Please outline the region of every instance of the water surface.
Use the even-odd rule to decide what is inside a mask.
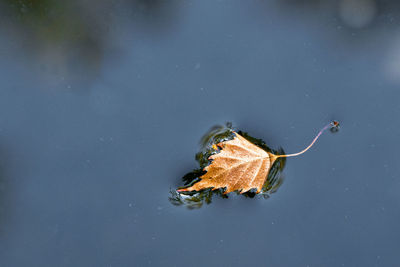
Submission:
[[[396,266],[398,261],[400,206],[400,187],[398,158],[400,126],[396,121],[400,114],[400,24],[400,6],[394,1],[355,1],[367,11],[359,13],[348,0],[337,5],[322,1],[77,1],[22,1],[2,0],[0,4],[0,115],[0,266],[198,266],[238,266],[257,264],[272,266]],[[340,120],[342,127],[338,134],[325,133],[312,150],[298,158],[288,159],[284,170],[285,182],[270,198],[247,198],[233,194],[229,199],[214,198],[212,203],[195,210],[173,205],[168,200],[170,190],[182,185],[181,177],[198,166],[194,158],[200,138],[211,126],[231,121],[235,127],[264,140],[273,150],[282,147],[288,153],[297,152],[310,142],[313,136],[332,119]]]

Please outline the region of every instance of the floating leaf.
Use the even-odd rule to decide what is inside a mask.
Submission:
[[[246,140],[245,138],[234,132],[235,136],[232,140],[221,142],[217,146],[222,150],[208,158],[213,162],[203,170],[207,172],[199,178],[202,179],[190,187],[177,191],[198,191],[207,188],[217,189],[226,187],[226,193],[238,190],[243,193],[255,188],[260,192],[273,162],[275,161],[276,157]]]
[[[272,166],[278,158],[283,158],[297,156],[302,154],[312,147],[321,134],[327,129],[331,127],[338,128],[339,123],[334,121],[323,128],[317,135],[308,147],[298,153],[283,155],[277,155],[267,151],[252,143],[238,133],[232,130],[227,136],[222,136],[223,132],[218,135],[218,129],[213,129],[211,137],[224,139],[216,144],[212,144],[211,147],[205,154],[210,154],[207,159],[212,163],[202,168],[202,174],[199,178],[199,180],[185,188],[178,189],[177,192],[184,192],[199,191],[210,188],[213,190],[225,188],[225,194],[236,191],[242,194],[256,188],[256,193],[260,193],[262,190]],[[209,143],[213,141],[203,137],[203,143]],[[203,162],[198,158],[202,166]]]
[[[208,159],[210,156],[219,152],[218,147],[215,151],[215,145],[223,141],[234,139],[233,129],[231,124],[227,124],[226,126],[215,126],[202,137],[200,144],[200,150],[196,155],[196,159],[200,164],[200,169],[196,169],[182,177],[185,186],[190,186],[199,181],[201,176],[205,174],[204,168],[212,162]],[[178,192],[175,190],[170,190],[169,200],[173,205],[180,206],[184,206],[189,209],[195,209],[203,207],[204,204],[211,204],[214,198],[228,199],[230,195],[224,193],[224,189],[212,190],[210,189],[195,191]],[[280,188],[284,180],[282,173],[286,162],[286,158],[278,158],[272,166],[260,194],[256,194],[254,190],[249,191],[242,194],[241,195],[247,198],[255,198],[255,197],[267,199]],[[286,154],[281,147],[278,151],[268,148],[264,141],[253,137],[245,132],[239,131],[237,133],[264,150],[274,154]]]

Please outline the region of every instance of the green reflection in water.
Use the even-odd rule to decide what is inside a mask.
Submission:
[[[192,171],[182,177],[185,188],[199,181],[199,177],[206,173],[203,169],[210,164],[209,156],[219,152],[213,148],[213,145],[223,141],[232,140],[234,137],[233,129],[231,124],[227,122],[226,126],[215,126],[208,131],[202,138],[200,142],[200,150],[196,155],[196,160],[199,162],[200,168]],[[223,194],[224,189],[220,189],[212,191],[211,189],[206,189],[199,192],[183,192],[179,193],[175,190],[171,190],[169,199],[171,203],[178,206],[183,205],[190,209],[200,208],[205,204],[211,204],[214,197],[229,198],[229,194]],[[244,197],[253,198],[257,196],[267,199],[272,194],[276,192],[283,182],[283,177],[282,173],[286,160],[285,158],[278,158],[271,168],[265,183],[260,194],[256,194],[255,190],[247,192],[242,194]],[[268,147],[263,140],[252,137],[247,133],[242,131],[237,131],[237,133],[244,137],[249,141],[268,152],[278,155],[279,154],[284,154],[283,149],[274,150]]]
[[[41,0],[0,0],[0,14],[11,26],[8,30],[18,38],[23,54],[38,66],[38,78],[52,86],[59,86],[66,88],[74,87],[92,79],[99,73],[103,58],[105,42],[105,33],[107,25],[98,15],[89,8],[87,3],[80,3],[73,1]],[[88,88],[82,85],[82,88]]]

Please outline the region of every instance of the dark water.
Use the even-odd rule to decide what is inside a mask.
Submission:
[[[400,173],[398,159],[400,126],[397,122],[400,112],[400,6],[394,1],[354,0],[332,1],[122,1],[23,1],[1,0],[0,8],[0,266],[240,266],[249,265],[278,266],[397,266],[400,241]],[[181,176],[198,166],[194,159],[200,137],[212,126],[229,121],[236,127],[264,140],[274,149],[281,147],[289,153],[301,150],[322,127],[334,118],[343,126],[338,134],[325,133],[312,150],[298,158],[288,159],[284,170],[285,182],[269,199],[231,195],[228,199],[214,198],[212,203],[194,210],[172,205],[168,199],[170,190],[182,185]]]

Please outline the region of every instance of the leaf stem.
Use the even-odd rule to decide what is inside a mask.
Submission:
[[[322,133],[330,127],[336,127],[338,126],[338,122],[334,121],[330,123],[323,128],[321,130],[313,140],[310,145],[301,151],[297,153],[282,155],[276,155],[275,154],[276,158],[281,158],[294,157],[300,155],[304,153],[312,147],[314,143],[315,143]]]

